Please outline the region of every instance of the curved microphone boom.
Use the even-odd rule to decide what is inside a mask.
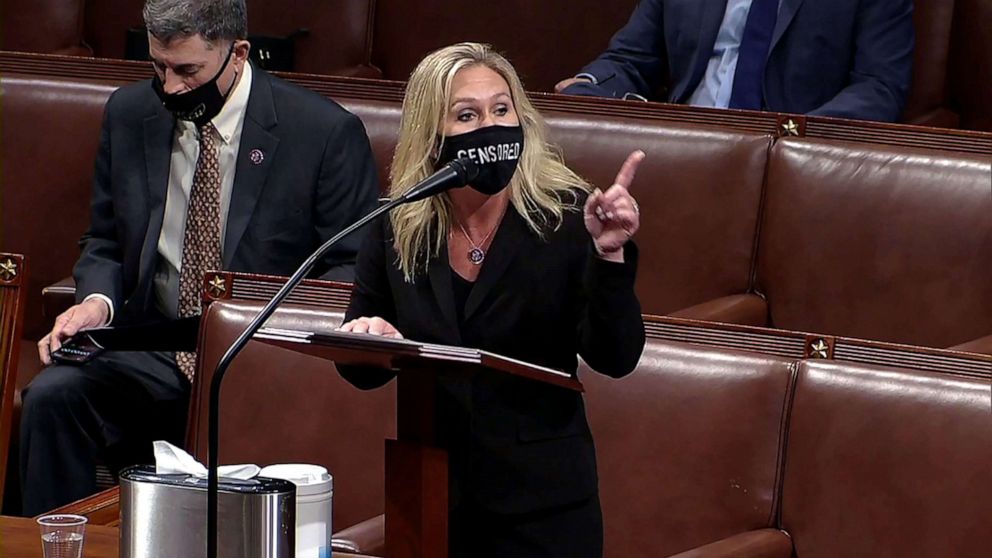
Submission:
[[[208,558],[217,558],[218,493],[219,481],[218,477],[219,401],[221,382],[232,361],[291,291],[336,243],[381,215],[402,204],[420,200],[454,188],[463,187],[478,176],[479,168],[471,159],[464,157],[450,162],[400,196],[385,203],[337,234],[317,249],[292,275],[274,296],[258,313],[221,358],[215,370],[210,387],[208,436],[207,552]]]

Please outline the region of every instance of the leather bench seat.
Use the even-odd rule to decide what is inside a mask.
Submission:
[[[989,379],[859,365],[807,361],[800,363],[789,423],[781,507],[781,525],[793,538],[796,558],[833,558],[839,556],[906,557],[930,558],[987,556],[992,545],[992,505],[992,423]]]
[[[992,545],[992,511],[986,498],[992,479],[991,369],[981,375],[809,360],[667,341],[650,335],[643,355],[634,373],[617,381],[580,368],[590,424],[596,441],[607,558],[635,556],[791,558],[847,556],[980,556]],[[382,550],[383,438],[395,435],[395,387],[362,392],[341,380],[330,363],[254,342],[231,368],[222,395],[221,462],[298,460],[326,464],[335,477],[335,535],[372,555]],[[202,460],[206,455],[206,410],[204,389],[216,360],[260,306],[258,302],[218,301],[209,306],[201,333],[203,361],[191,415],[190,446]],[[334,327],[342,317],[339,311],[291,305],[276,312],[267,326],[322,332]],[[341,527],[372,518],[342,532]]]
[[[987,157],[915,149],[864,145],[828,140],[779,140],[772,149],[767,173],[754,288],[767,299],[771,327],[934,347],[951,347],[992,334],[992,163]]]
[[[579,376],[584,385],[588,417],[596,443],[607,556],[669,556],[721,541],[726,545],[752,539],[784,549],[784,558],[792,551],[787,537],[775,529],[781,450],[793,376],[793,362],[787,358],[742,353],[649,339],[635,372],[620,381],[595,373],[583,365]]]

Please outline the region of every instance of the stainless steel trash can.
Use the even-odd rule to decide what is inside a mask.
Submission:
[[[151,465],[128,468],[120,474],[120,507],[121,513],[120,558],[200,558],[206,556],[206,528],[207,480],[189,475],[157,475]],[[218,557],[223,558],[294,558],[296,520],[295,515],[296,500],[295,485],[285,480],[258,477],[248,480],[221,479],[218,501]]]

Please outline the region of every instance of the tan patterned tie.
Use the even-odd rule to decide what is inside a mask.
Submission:
[[[201,314],[201,294],[204,274],[209,270],[220,270],[222,265],[221,252],[220,194],[221,184],[216,130],[211,122],[199,127],[200,148],[187,210],[181,264],[178,315],[182,318]],[[196,370],[196,352],[177,352],[176,357],[179,368],[192,383]]]

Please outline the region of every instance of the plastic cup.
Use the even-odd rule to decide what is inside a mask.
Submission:
[[[77,515],[65,514],[56,514],[41,517],[37,519],[40,529],[44,558],[81,558],[84,541],[86,517]]]

